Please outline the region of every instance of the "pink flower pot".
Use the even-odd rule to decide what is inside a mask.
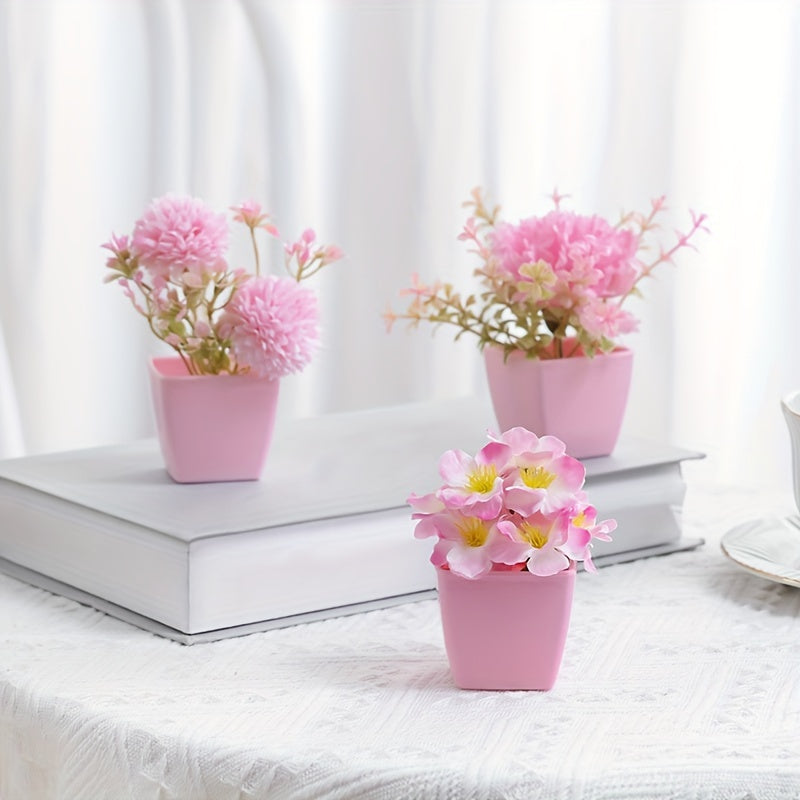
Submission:
[[[577,458],[584,458],[609,455],[614,449],[622,426],[632,375],[633,352],[625,347],[590,358],[582,355],[555,359],[529,359],[520,351],[513,351],[505,362],[502,347],[490,346],[484,349],[485,366],[494,410],[501,430],[522,426],[539,435],[554,435],[566,443],[568,453]]]
[[[149,373],[154,410],[160,444],[167,471],[176,482],[186,483],[255,480],[260,477],[272,437],[278,400],[279,381],[256,378],[244,375],[189,375],[180,357],[159,357],[151,359]]]
[[[574,561],[567,570],[542,578],[526,571],[493,571],[477,579],[466,579],[446,569],[437,569],[439,599],[445,644],[453,679],[459,688],[490,690],[548,690],[554,685],[559,671],[570,620],[576,569]]]

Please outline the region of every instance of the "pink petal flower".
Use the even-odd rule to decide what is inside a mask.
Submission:
[[[197,337],[204,338],[210,336],[212,332],[210,325],[206,322],[202,320],[198,320],[195,324],[194,328],[194,332]]]
[[[414,509],[415,513],[411,518],[415,518],[424,514],[430,514],[437,513],[444,510],[445,506],[433,492],[422,496],[412,493],[407,499],[407,503]]]
[[[528,571],[535,575],[544,576],[552,575],[562,571],[569,567],[569,559],[557,549],[553,548],[548,548],[536,552],[528,561]]]
[[[629,312],[622,309],[615,303],[610,303],[597,299],[591,299],[578,309],[578,313],[580,324],[589,335],[598,339],[604,337],[611,340],[616,339],[619,335],[636,331],[638,327],[638,320]]]
[[[538,437],[523,427],[515,427],[504,432],[499,439],[511,449],[512,456],[508,465],[504,482],[505,504],[508,509],[525,516],[537,511],[552,513],[573,504],[575,496],[579,496],[585,479],[585,468],[579,461],[567,455],[564,441],[549,435]]]
[[[525,542],[518,541],[504,535],[499,535],[493,540],[490,547],[490,551],[493,564],[512,565],[516,565],[525,562],[529,555],[529,548]]]
[[[234,213],[234,221],[243,223],[251,227],[258,227],[261,222],[265,217],[260,204],[252,200],[248,200],[230,208]]]
[[[471,217],[466,220],[462,233],[458,235],[457,239],[461,241],[477,241],[479,235],[475,217]]]
[[[421,282],[418,273],[411,273],[411,286],[400,291],[400,296],[412,296],[418,298],[424,298],[436,293],[438,290],[438,284],[431,286]]]
[[[490,519],[498,516],[503,508],[503,474],[511,454],[510,448],[501,442],[490,442],[481,449],[474,458],[459,450],[447,451],[440,459],[439,469],[444,482],[443,487],[437,492],[437,496],[449,509],[459,509],[484,519]]]
[[[310,362],[318,337],[318,313],[315,293],[290,279],[267,276],[253,278],[238,288],[220,320],[218,328],[220,335],[231,340],[236,363],[256,376],[276,379],[292,372],[299,372]]]
[[[233,217],[234,221],[240,222],[252,229],[259,228],[264,230],[269,234],[276,237],[280,235],[275,225],[270,222],[270,217],[267,213],[263,212],[261,205],[251,199],[232,207],[231,210],[235,212]]]
[[[597,522],[597,511],[595,507],[584,503],[578,506],[570,522],[570,531],[574,528],[585,529],[589,533],[592,540],[597,539],[603,541],[612,541],[610,534],[617,528],[617,522],[613,519],[609,519]]]
[[[498,437],[494,434],[490,434],[491,439],[507,444],[511,449],[512,456],[516,457],[524,453],[531,452],[535,452],[539,447],[539,437],[535,434],[524,427],[518,426],[507,430]]]
[[[597,523],[597,510],[592,506],[584,503],[577,506],[570,515],[566,538],[557,548],[570,559],[583,561],[586,569],[591,572],[597,571],[591,559],[592,540],[597,539],[603,541],[611,541],[610,533],[617,528],[616,520],[610,519]]]
[[[494,563],[518,563],[523,560],[527,548],[501,534],[494,522],[454,511],[441,513],[435,517],[439,539],[431,560],[435,565],[442,566],[445,562],[452,571],[467,578],[476,578],[490,571]]]
[[[561,456],[554,459],[546,453],[534,453],[518,458],[517,468],[506,480],[506,504],[509,509],[524,515],[537,511],[551,513],[573,505],[576,494],[580,492],[585,480],[585,468],[581,462],[569,456]]]
[[[435,544],[429,561],[436,567],[443,567],[448,564],[447,556],[453,545],[452,541],[443,539],[439,539]]]
[[[101,245],[101,248],[106,249],[113,253],[117,258],[122,257],[127,257],[130,245],[129,242],[129,238],[127,235],[119,236],[112,234],[109,241]]]
[[[563,513],[547,515],[536,512],[525,518],[517,517],[497,523],[499,532],[511,540],[522,544],[525,549],[528,571],[541,576],[551,575],[561,571],[569,566],[569,558],[557,548],[565,541],[567,534],[568,516]]]
[[[563,441],[552,435],[545,435],[540,437],[523,427],[515,427],[505,431],[500,435],[489,433],[490,440],[507,444],[511,449],[512,459],[516,460],[520,456],[536,453],[542,454],[546,453],[555,458],[565,455],[567,447]]]
[[[436,515],[446,510],[445,506],[434,493],[421,496],[412,493],[407,499],[407,503],[415,510],[412,514],[412,519],[417,521],[414,532],[415,538],[427,538],[438,534],[436,526]]]
[[[332,263],[343,258],[344,256],[344,251],[336,245],[327,245],[322,248],[321,255],[322,261],[324,265]]]
[[[486,554],[481,552],[474,548],[458,547],[453,545],[447,553],[447,563],[453,572],[469,579],[475,579],[491,571],[492,564],[491,560]]]
[[[107,242],[100,246],[110,251],[113,255],[106,259],[106,266],[112,269],[116,269],[125,270],[131,266],[129,262],[131,258],[129,236],[119,236],[112,234],[111,239]],[[106,280],[115,280],[118,276],[109,276]]]

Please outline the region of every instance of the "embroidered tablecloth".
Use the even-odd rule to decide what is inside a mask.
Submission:
[[[578,576],[571,628],[558,682],[550,693],[469,692],[456,689],[450,679],[435,600],[188,648],[149,634],[86,607],[0,575],[0,799],[13,800],[336,798],[506,798],[562,800],[656,799],[795,800],[800,797],[800,590],[753,576],[723,557],[718,540],[732,526],[761,515],[793,512],[790,496],[690,486],[684,516],[685,534],[707,539],[700,550],[603,568],[597,576]]]

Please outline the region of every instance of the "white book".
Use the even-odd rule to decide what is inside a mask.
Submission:
[[[490,409],[476,400],[435,404],[416,404],[279,422],[261,481],[177,485],[166,474],[156,440],[0,461],[0,569],[22,579],[93,606],[158,633],[186,643],[210,640],[433,596],[436,575],[429,562],[431,541],[414,539],[407,495],[432,491],[439,486],[438,459],[445,450],[458,447],[474,454],[486,441],[486,430],[496,428]],[[679,514],[685,489],[679,462],[699,454],[671,447],[622,443],[611,457],[587,460],[587,493],[603,518],[616,517],[619,526],[612,543],[597,544],[598,563],[694,546],[681,539]]]

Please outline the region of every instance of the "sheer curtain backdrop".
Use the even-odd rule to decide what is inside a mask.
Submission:
[[[689,207],[708,213],[712,234],[644,286],[645,298],[630,307],[642,318],[641,329],[625,341],[636,350],[634,381],[624,433],[665,439],[709,453],[702,472],[713,480],[789,486],[790,455],[778,398],[800,384],[800,326],[795,303],[800,294],[800,4],[786,0],[628,0],[383,0],[0,0],[0,457],[95,445],[153,435],[144,362],[157,344],[115,286],[103,285],[103,243],[112,231],[126,234],[151,198],[169,191],[194,194],[220,209],[252,197],[269,209],[287,238],[312,225],[322,240],[341,243],[348,256],[315,282],[323,307],[323,345],[310,369],[282,384],[281,415],[296,416],[486,393],[481,359],[472,341],[453,342],[449,330],[385,331],[380,314],[415,271],[469,288],[474,261],[457,238],[463,218],[461,203],[474,185],[483,185],[510,219],[546,211],[553,187],[570,195],[570,208],[614,216],[665,193],[670,201],[667,228],[686,225]],[[279,251],[271,251],[272,270],[282,270]]]

